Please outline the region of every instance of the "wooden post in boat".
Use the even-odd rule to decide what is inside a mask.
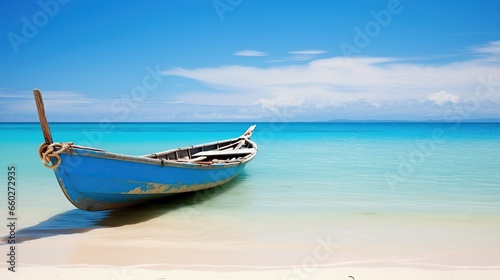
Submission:
[[[36,89],[33,90],[34,94],[35,101],[37,108],[38,114],[41,126],[45,141],[45,143],[49,144],[49,145],[53,143],[53,141],[49,126],[46,118],[42,96],[40,90]]]
[[[251,136],[256,126],[257,125],[253,125],[251,126],[250,126],[246,132],[241,136],[239,137],[241,138],[245,138],[250,139]]]

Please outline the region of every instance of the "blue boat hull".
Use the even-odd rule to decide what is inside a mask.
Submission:
[[[250,126],[244,134],[237,138],[182,148],[141,156],[131,156],[112,153],[93,148],[74,145],[70,142],[54,144],[45,113],[41,90],[33,89],[34,95],[44,139],[38,150],[39,155],[45,167],[53,169],[62,190],[68,200],[78,208],[91,211],[115,209],[132,205],[178,193],[197,191],[221,185],[236,177],[243,169],[245,165],[253,159],[258,151],[257,146],[250,138],[256,126]]]
[[[241,172],[248,161],[231,164],[219,164],[203,165],[192,163],[172,163],[149,158],[128,156],[93,150],[74,148],[69,151],[60,154],[61,160],[59,165],[54,171],[61,188],[67,198],[78,208],[91,211],[121,208],[177,193],[197,191],[221,185],[231,180]]]

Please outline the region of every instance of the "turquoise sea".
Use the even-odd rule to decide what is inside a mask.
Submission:
[[[500,249],[500,123],[424,123],[404,122],[382,123],[295,123],[277,122],[273,123],[258,123],[252,139],[258,144],[259,154],[233,182],[210,191],[176,196],[127,210],[99,212],[87,212],[74,209],[61,192],[52,171],[43,167],[36,150],[43,139],[39,123],[0,123],[1,180],[5,186],[8,166],[15,165],[17,172],[17,212],[19,219],[18,239],[25,243],[46,238],[56,238],[61,235],[86,235],[100,228],[112,228],[119,232],[124,225],[143,223],[151,219],[175,220],[184,225],[181,238],[174,231],[180,224],[170,225],[169,237],[153,235],[148,227],[136,235],[157,239],[168,238],[179,243],[209,240],[250,244],[264,248],[274,255],[273,263],[284,265],[304,257],[296,256],[279,246],[313,246],[319,238],[328,238],[338,246],[338,254],[330,261],[339,263],[359,260],[410,261],[443,265],[498,265],[498,261],[488,257]],[[92,146],[112,152],[137,155],[240,136],[251,123],[51,123],[53,141]],[[6,191],[2,191],[0,217],[7,216]],[[236,263],[244,265],[251,261],[262,264],[256,258],[243,255]],[[199,229],[204,228],[205,235],[200,234]]]

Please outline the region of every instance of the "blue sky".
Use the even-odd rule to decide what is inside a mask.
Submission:
[[[37,1],[1,1],[0,6],[0,43],[0,121],[38,121],[31,90],[38,87],[42,90],[49,119],[55,121],[267,121],[277,118],[292,121],[321,121],[333,119],[423,120],[440,119],[500,118],[500,0],[467,1],[379,0],[365,1],[343,0],[336,1],[260,0],[139,1],[107,1],[41,0]]]

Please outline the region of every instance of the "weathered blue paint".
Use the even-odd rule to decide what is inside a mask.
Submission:
[[[257,146],[250,139],[255,127],[253,124],[241,137],[220,142],[204,144],[181,149],[176,149],[138,157],[110,153],[93,148],[76,146],[71,143],[54,143],[51,135],[44,108],[41,92],[35,88],[34,93],[35,100],[45,142],[41,144],[38,152],[45,166],[53,169],[62,190],[66,196],[76,207],[86,210],[105,210],[124,207],[176,193],[196,191],[221,185],[236,177],[243,169],[246,164],[254,158],[257,152]],[[211,150],[213,153],[203,153]],[[204,156],[196,156],[197,153]]]
[[[69,151],[60,153],[61,163],[54,171],[61,188],[68,199],[78,208],[92,211],[119,208],[141,203],[148,200],[159,198],[176,193],[196,191],[222,185],[237,176],[248,162],[256,155],[254,154],[240,162],[217,164],[208,164],[187,163],[168,161],[153,158],[128,156],[83,148],[74,147]]]

